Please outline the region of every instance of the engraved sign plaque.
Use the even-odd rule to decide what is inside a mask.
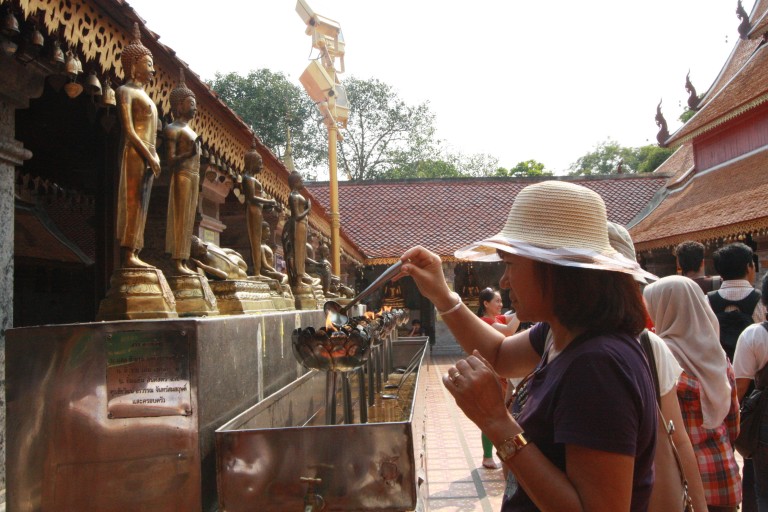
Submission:
[[[192,414],[191,395],[189,376],[189,344],[185,331],[127,331],[108,334],[106,340],[107,357],[106,380],[108,418],[156,417],[161,416],[188,415]]]

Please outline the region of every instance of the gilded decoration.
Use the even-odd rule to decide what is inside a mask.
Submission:
[[[70,48],[78,51],[85,61],[97,64],[101,74],[117,78],[116,83],[123,83],[124,71],[120,62],[120,52],[131,40],[130,30],[133,20],[126,16],[124,28],[85,0],[0,0],[0,5],[12,3],[20,8],[25,19],[35,14],[43,22],[49,34],[61,34]],[[190,70],[190,86],[196,92],[201,107],[196,117],[190,124],[191,128],[201,136],[204,146],[235,172],[242,173],[242,167],[231,162],[242,162],[252,138],[250,131],[231,110],[213,95],[205,84]],[[153,51],[156,73],[153,80],[146,88],[147,93],[163,114],[170,113],[170,91],[174,88],[179,66],[186,67],[166,46],[158,42],[155,35],[140,23],[143,30],[143,41]],[[277,160],[267,159],[260,180],[266,192],[286,205],[290,190],[286,178]],[[321,233],[329,235],[331,231],[330,220],[315,213],[310,224]],[[356,250],[343,241],[347,253],[356,253]],[[172,59],[172,63],[168,66],[168,59]]]

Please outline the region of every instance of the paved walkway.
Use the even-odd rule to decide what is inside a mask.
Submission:
[[[494,512],[499,511],[505,483],[502,469],[490,470],[482,467],[482,448],[480,430],[466,418],[442,383],[441,377],[452,363],[463,356],[458,354],[454,356],[444,355],[435,355],[428,366],[426,427],[427,433],[427,462],[430,510],[448,512]]]

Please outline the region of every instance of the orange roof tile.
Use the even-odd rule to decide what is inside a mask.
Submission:
[[[764,172],[768,164],[768,150],[763,150],[748,157],[714,168],[703,173],[694,175],[690,181],[676,190],[668,190],[669,194],[652,212],[629,230],[639,251],[676,244],[687,239],[706,240],[768,227],[768,173]]]
[[[412,246],[422,245],[442,256],[452,257],[455,250],[464,245],[497,233],[501,228],[511,205],[518,192],[526,186],[542,179],[475,178],[471,179],[459,179],[345,182],[339,182],[339,203],[341,228],[362,250],[369,260],[395,258]],[[570,178],[555,178],[574,182],[597,191],[605,200],[609,219],[625,225],[640,211],[663,185],[669,176],[652,174]],[[328,183],[307,183],[306,186],[323,205],[329,205]]]
[[[684,125],[666,141],[667,145],[684,142],[712,129],[749,109],[768,101],[768,47],[764,46],[758,48],[748,61],[728,83],[699,111]]]
[[[684,176],[694,167],[694,154],[692,144],[688,143],[682,145],[665,161],[653,172],[659,174],[667,174],[671,175],[666,186],[670,186],[674,183],[681,181]]]
[[[748,36],[753,39],[761,37],[768,29],[768,1],[761,0],[757,0],[750,18],[752,28]]]

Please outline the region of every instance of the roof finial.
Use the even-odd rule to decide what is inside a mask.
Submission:
[[[287,138],[286,149],[282,160],[286,168],[290,171],[295,171],[295,166],[292,155],[291,135],[290,126],[286,126]]]
[[[686,77],[686,81],[685,86],[686,90],[689,94],[687,102],[690,109],[694,111],[698,110],[700,99],[697,95],[695,88],[690,80],[690,69]]]
[[[737,16],[741,21],[739,25],[738,29],[741,39],[746,40],[751,29],[752,28],[750,22],[749,17],[742,4],[742,0],[738,0],[737,8],[736,12]]]
[[[657,126],[660,128],[658,133],[656,137],[658,143],[660,147],[666,147],[665,143],[670,135],[667,127],[667,123],[661,111],[662,100],[658,104],[655,118]]]

